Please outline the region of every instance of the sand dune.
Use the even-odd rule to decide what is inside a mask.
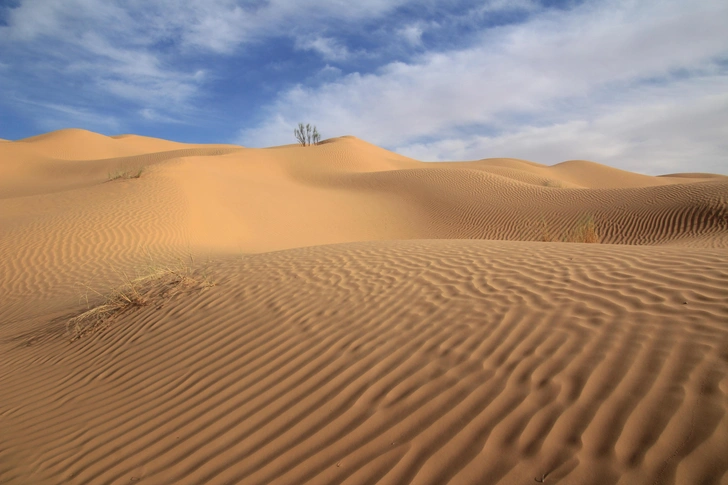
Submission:
[[[229,145],[202,145],[186,144],[133,135],[110,137],[82,130],[68,129],[21,140],[3,145],[1,154],[4,161],[0,167],[0,198],[18,197],[64,191],[93,186],[108,179],[113,172],[150,167],[163,162],[167,162],[187,156],[202,155],[211,156],[238,151],[240,147]]]
[[[677,173],[673,174],[660,175],[660,177],[685,178],[714,179],[724,179],[728,176],[724,175],[717,174],[703,173]]]
[[[20,140],[15,143],[25,145],[37,153],[50,158],[65,160],[88,160],[120,157],[141,154],[127,144],[106,136],[80,129],[65,129]]]
[[[152,153],[195,148],[231,147],[231,145],[198,145],[181,143],[136,135],[119,135],[110,137],[80,129],[65,129],[20,140],[13,144],[26,147],[39,155],[59,160],[93,160],[128,157],[139,155],[148,155]]]
[[[64,130],[0,145],[0,483],[58,483],[431,484],[534,483],[535,478],[562,484],[728,484],[728,177],[706,174],[638,175],[586,161],[570,161],[550,167],[512,158],[423,164],[352,137],[335,138],[315,147],[285,146],[258,150],[226,145],[189,145],[133,135],[109,137],[81,130]],[[75,340],[69,319],[100,300],[99,293],[156,265],[180,259],[216,283],[126,309],[104,323],[108,327]],[[603,244],[567,243],[588,219]],[[139,169],[140,178],[110,180],[114,172]]]

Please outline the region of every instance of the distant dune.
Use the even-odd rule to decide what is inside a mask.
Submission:
[[[134,135],[107,136],[72,128],[0,145],[0,483],[438,484],[528,483],[597,484],[728,484],[728,177],[711,174],[641,175],[578,159],[551,166],[505,158],[461,162],[421,163],[347,135],[309,148],[292,145],[257,150],[231,145],[190,145]],[[81,328],[79,314],[92,315]]]

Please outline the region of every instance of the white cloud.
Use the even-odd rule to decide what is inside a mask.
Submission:
[[[412,24],[405,26],[397,31],[398,35],[400,35],[408,44],[416,46],[422,44],[422,36],[424,31],[421,24],[417,23],[418,24]]]
[[[109,34],[132,33],[136,35],[136,42],[143,46],[161,39],[173,38],[190,47],[220,52],[229,52],[240,43],[276,35],[293,35],[314,34],[321,26],[337,22],[351,22],[378,17],[412,0],[361,0],[351,3],[338,0],[271,0],[263,2],[241,2],[233,0],[128,0],[122,3],[105,0],[56,0],[44,2],[22,0],[18,7],[10,9],[8,26],[0,28],[15,40],[30,40],[40,37],[62,36],[64,41],[74,34],[66,28],[72,24],[85,30],[95,30]]]
[[[441,139],[428,143],[414,143],[397,147],[398,152],[423,160],[468,160],[496,157],[520,158],[547,164],[551,164],[570,159],[584,159],[597,161],[628,170],[655,175],[683,171],[697,171],[726,173],[728,153],[728,95],[719,93],[695,93],[697,98],[672,102],[626,102],[617,106],[601,107],[605,114],[588,119],[575,119],[542,126],[514,126],[500,134],[491,136],[471,135]]]
[[[340,78],[342,74],[342,70],[334,66],[327,64],[324,68],[320,69],[318,73],[316,73],[315,78],[318,82],[324,83],[328,82],[332,82]]]
[[[114,47],[103,38],[94,33],[90,33],[83,36],[80,42],[87,52],[95,54],[93,61],[69,64],[68,69],[84,72],[97,80],[98,85],[110,92],[124,98],[148,103],[163,104],[170,102],[183,103],[195,94],[198,84],[205,78],[204,71],[198,70],[189,74],[162,67],[162,62],[157,55],[149,51]]]
[[[585,4],[570,11],[542,11],[523,24],[486,30],[477,45],[457,51],[426,54],[410,63],[394,62],[373,74],[353,74],[315,88],[297,87],[286,92],[269,109],[269,118],[255,129],[242,131],[240,141],[247,145],[270,145],[288,143],[289,127],[299,119],[314,121],[325,136],[354,134],[375,143],[416,153],[425,158],[460,158],[443,153],[446,147],[474,159],[489,155],[499,146],[530,155],[535,161],[591,157],[597,161],[642,160],[655,166],[630,167],[647,171],[690,161],[696,144],[708,145],[698,152],[715,163],[725,147],[721,131],[698,124],[683,127],[678,123],[683,113],[695,113],[723,120],[718,126],[726,126],[726,100],[715,95],[728,90],[728,70],[716,61],[728,55],[728,32],[722,19],[728,18],[728,3],[716,0],[700,2],[614,0],[607,2]],[[491,137],[471,135],[479,127]],[[662,145],[672,147],[654,156]],[[533,150],[515,150],[532,144]],[[706,82],[711,88],[702,95]]]
[[[316,36],[315,37],[298,38],[295,45],[297,49],[302,50],[315,51],[324,59],[328,61],[339,61],[346,60],[351,55],[347,48],[339,43],[335,38]]]
[[[86,89],[92,88],[139,103],[156,105],[160,109],[173,110],[194,96],[205,76],[204,71],[183,72],[170,67],[151,46],[167,33],[152,28],[132,15],[132,11],[120,7],[113,3],[96,0],[57,0],[52,2],[22,2],[19,7],[9,10],[8,26],[0,27],[0,34],[7,34],[5,41],[0,43],[18,49],[21,54],[44,59],[43,63],[24,63],[19,60],[13,62],[19,72],[30,76],[54,72],[83,79]]]
[[[42,1],[26,1],[21,2],[17,7],[8,10],[8,26],[0,27],[0,31],[7,35],[7,39],[15,41],[28,41],[40,37],[50,38],[62,36],[66,39],[72,36],[76,33],[65,28],[69,23],[73,23],[83,20],[91,25],[110,24],[116,23],[126,24],[129,20],[125,11],[117,7],[112,3],[95,0],[68,0]]]
[[[365,19],[376,18],[412,0],[362,0],[355,2],[343,2],[339,0],[274,0],[256,3],[250,8],[241,7],[238,2],[231,0],[194,0],[177,6],[173,9],[163,2],[165,13],[177,11],[174,24],[184,26],[182,34],[183,42],[191,46],[203,48],[219,52],[230,52],[240,44],[273,36],[313,37],[328,25],[344,22],[357,22]],[[328,43],[324,40],[318,42],[322,54],[332,52],[334,57],[324,57],[334,61],[341,53],[340,48],[334,47],[329,51]]]
[[[537,2],[532,0],[491,0],[478,7],[476,10],[478,13],[485,14],[497,11],[512,11],[516,10],[531,11],[541,10],[541,8]]]

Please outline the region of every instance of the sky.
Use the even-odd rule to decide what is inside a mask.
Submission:
[[[300,121],[316,125],[323,138],[350,135],[422,161],[469,160],[496,157],[521,158],[549,165],[571,159],[585,159],[640,173],[708,172],[728,174],[728,3],[724,0],[57,0],[0,0],[0,138],[15,140],[62,128],[81,128],[109,135],[131,133],[193,143],[233,143],[256,148],[294,143],[293,129]]]

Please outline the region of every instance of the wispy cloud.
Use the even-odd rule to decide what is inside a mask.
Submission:
[[[89,100],[112,96],[143,105],[152,105],[162,111],[176,112],[198,92],[201,78],[198,70],[187,68],[181,69],[168,65],[163,54],[154,48],[161,34],[156,31],[147,32],[140,30],[139,23],[130,12],[113,3],[94,0],[59,0],[54,2],[24,2],[18,7],[10,11],[8,25],[0,28],[6,39],[3,43],[8,51],[17,53],[10,63],[16,76],[25,76],[38,84],[51,74],[72,86],[62,94],[63,105],[68,106],[76,102],[77,123],[87,122],[92,111]],[[54,89],[47,89],[45,96],[46,105],[60,104],[60,91],[65,86],[57,83]],[[100,111],[99,120],[105,116]]]
[[[491,1],[480,4],[471,11],[468,15],[477,14],[486,14],[497,11],[513,11],[517,10],[530,11],[540,10],[542,7],[537,1],[531,0],[491,0]]]
[[[350,53],[348,49],[335,39],[328,37],[314,36],[316,37],[310,37],[300,38],[296,40],[296,48],[300,50],[305,50],[317,52],[324,59],[328,61],[343,61],[350,57]]]
[[[139,111],[139,115],[144,119],[148,121],[156,122],[160,122],[170,124],[181,124],[186,122],[179,119],[162,114],[151,108],[145,108],[140,110]]]
[[[100,114],[92,110],[62,104],[38,102],[30,100],[19,99],[15,102],[24,104],[30,111],[37,114],[39,124],[44,130],[49,131],[70,127],[87,126],[91,126],[100,131],[115,131],[119,129],[121,125],[117,117],[112,115]]]
[[[397,34],[403,38],[406,42],[412,45],[420,45],[422,42],[422,37],[424,30],[423,26],[419,23],[407,25],[397,30]]]
[[[225,59],[216,56],[229,56],[255,48],[270,37],[288,37],[298,48],[316,51],[326,61],[342,61],[350,56],[349,48],[333,37],[319,34],[331,25],[351,23],[385,14],[408,0],[364,0],[343,8],[339,0],[275,0],[263,2],[244,2],[233,0],[131,0],[122,2],[102,0],[56,0],[49,2],[21,0],[16,6],[6,8],[6,25],[0,27],[0,47],[9,54],[8,70],[15,69],[14,77],[42,79],[53,73],[75,85],[83,85],[85,98],[90,94],[108,95],[155,110],[162,118],[177,117],[198,99],[209,95],[204,85],[209,79],[200,75],[211,63]],[[49,90],[47,102],[53,101],[53,94]],[[76,94],[70,89],[66,94],[73,98]]]

